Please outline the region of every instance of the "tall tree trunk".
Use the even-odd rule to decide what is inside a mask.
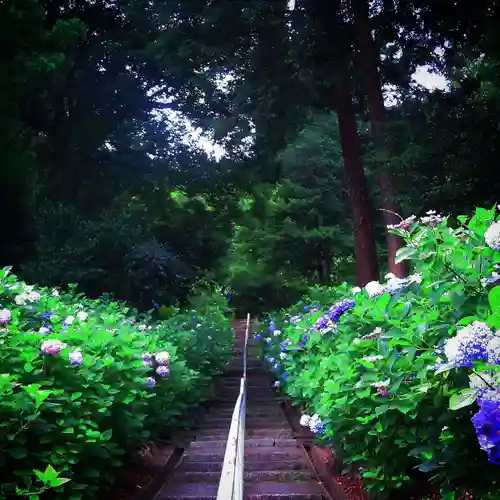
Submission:
[[[369,20],[369,0],[351,0],[352,9],[354,14],[356,39],[358,51],[358,58],[363,77],[365,90],[367,96],[372,134],[376,147],[382,159],[379,163],[378,170],[380,189],[382,198],[383,216],[386,225],[396,224],[401,221],[395,214],[401,214],[401,208],[396,201],[394,185],[391,174],[383,163],[385,148],[385,133],[386,111],[383,96],[381,80],[379,72],[379,58],[371,32]],[[387,232],[388,260],[389,271],[397,276],[402,277],[406,276],[408,272],[406,262],[396,264],[395,259],[397,251],[405,244],[401,238]]]
[[[374,218],[365,174],[361,159],[360,143],[359,139],[355,112],[352,103],[349,76],[344,73],[339,79],[336,91],[337,104],[336,103],[344,164],[344,175],[352,212],[355,240],[356,272],[356,281],[358,286],[363,286],[371,281],[379,279],[379,275],[373,222]]]

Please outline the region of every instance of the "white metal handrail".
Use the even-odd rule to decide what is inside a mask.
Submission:
[[[243,352],[243,373],[240,384],[240,391],[233,412],[225,453],[223,466],[217,496],[217,500],[243,500],[244,473],[244,455],[245,433],[246,401],[246,393],[247,385],[246,381],[247,369],[247,352],[250,324],[250,314],[248,314],[246,323],[245,338]]]

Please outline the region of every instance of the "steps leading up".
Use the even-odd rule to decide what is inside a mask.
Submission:
[[[303,452],[293,437],[293,433],[270,386],[270,380],[264,368],[259,362],[251,360],[247,366],[247,386],[248,390],[246,420],[244,500],[323,500],[322,491],[309,467]],[[216,398],[204,420],[196,433],[196,437],[185,453],[182,461],[154,500],[216,500],[217,493],[231,419],[239,392],[243,366],[241,355],[244,341],[245,325],[243,321],[236,331],[236,349],[237,354],[227,372],[219,380]]]

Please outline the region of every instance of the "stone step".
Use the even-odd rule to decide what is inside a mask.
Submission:
[[[270,447],[291,448],[293,449],[298,447],[297,442],[293,439],[282,438],[284,439],[268,437],[263,437],[259,438],[249,438],[245,440],[245,449],[248,448]],[[216,439],[212,440],[208,439],[198,440],[192,442],[189,449],[205,449],[203,450],[211,449],[213,450],[226,448],[226,439]]]
[[[278,404],[275,402],[272,404],[267,404],[263,406],[247,405],[246,412],[247,417],[250,416],[261,416],[266,417],[272,415],[279,415],[284,416],[283,412]],[[209,418],[213,418],[213,415],[224,416],[232,416],[236,401],[224,402],[226,403],[219,402],[215,402],[206,415]]]
[[[277,416],[279,417],[271,417],[267,418],[257,417],[247,417],[245,423],[247,429],[268,428],[289,428],[289,425],[285,418]],[[204,431],[223,429],[229,430],[231,419],[229,416],[224,418],[215,420],[211,419],[203,424],[200,428]]]
[[[307,470],[266,470],[264,471],[245,471],[244,480],[248,482],[307,482],[312,480],[313,476],[311,472]],[[221,471],[216,471],[204,472],[180,470],[175,472],[169,481],[172,483],[213,483],[218,484],[220,481]]]
[[[245,433],[246,439],[260,438],[290,439],[294,437],[293,431],[288,428],[250,428],[252,429],[247,428]],[[206,441],[219,440],[227,439],[229,431],[229,427],[226,430],[222,429],[211,430],[209,431],[205,430],[197,434],[197,441],[201,439],[201,438]]]
[[[261,461],[257,461],[247,460],[245,463],[245,472],[260,471],[273,471],[277,470],[282,471],[297,471],[308,470],[308,465],[304,462],[297,460],[285,460],[273,461],[269,460]],[[179,468],[186,472],[216,472],[220,473],[222,471],[223,461],[215,462],[204,462],[196,461],[192,459],[189,459],[182,462]]]
[[[252,463],[260,463],[265,461],[282,463],[290,461],[299,461],[303,460],[303,453],[301,449],[297,447],[292,447],[278,448],[274,446],[264,446],[251,448],[245,447],[245,465],[249,467],[253,467]],[[225,452],[225,448],[198,448],[194,447],[188,449],[185,453],[185,460],[192,462],[223,462]]]
[[[316,482],[310,481],[302,483],[287,483],[271,482],[249,483],[245,483],[244,496],[245,500],[323,500],[322,490]]]
[[[165,485],[155,498],[155,500],[215,500],[217,496],[218,484],[205,483],[190,483],[178,484],[170,483]]]

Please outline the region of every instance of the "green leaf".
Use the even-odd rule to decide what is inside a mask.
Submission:
[[[449,408],[452,410],[457,410],[464,407],[468,406],[475,402],[479,393],[480,392],[476,389],[467,388],[451,396],[449,404]]]
[[[57,487],[62,485],[65,484],[71,480],[67,478],[58,477],[54,479],[53,478],[50,482],[50,485],[53,487]]]
[[[417,255],[417,251],[415,248],[408,246],[399,249],[396,254],[395,259],[395,263],[399,263],[405,260],[409,260],[413,258]]]
[[[46,469],[44,473],[45,480],[51,484],[58,476],[58,472],[49,464]]]
[[[10,450],[9,449],[9,454],[15,459],[22,459],[29,455],[28,454],[26,449],[21,447],[17,447]]]
[[[494,314],[500,313],[500,286],[498,286],[489,291],[488,298],[488,299],[491,309]]]

